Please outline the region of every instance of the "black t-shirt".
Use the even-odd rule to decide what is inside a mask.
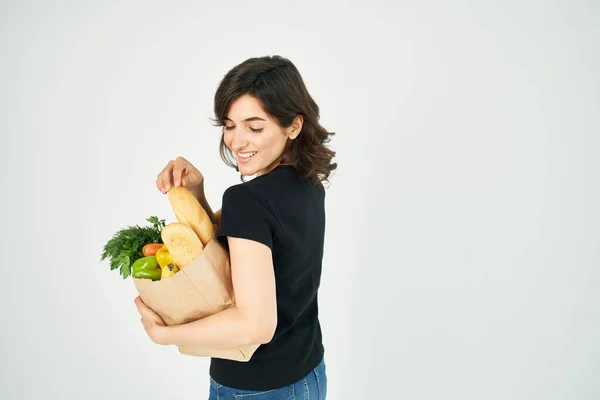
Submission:
[[[223,195],[221,220],[216,234],[219,241],[228,250],[227,236],[250,239],[264,244],[271,248],[275,275],[277,307],[277,327],[272,341],[259,347],[248,363],[215,358],[211,358],[210,375],[215,381],[226,386],[246,390],[269,390],[289,385],[301,379],[317,366],[324,355],[320,323],[318,319],[318,307],[317,296],[321,275],[325,227],[325,213],[324,209],[325,191],[322,184],[316,184],[300,178],[292,166],[280,165],[268,173],[258,176],[247,182],[235,185],[227,189]]]

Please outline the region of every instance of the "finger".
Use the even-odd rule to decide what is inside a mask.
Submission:
[[[171,180],[173,168],[175,163],[174,160],[171,160],[160,173],[157,178],[157,186],[159,190],[163,193],[167,193],[172,185],[172,180]]]
[[[140,314],[143,317],[147,315],[149,307],[146,305],[140,297],[138,297],[137,299],[136,297],[135,304],[137,309]]]
[[[143,311],[139,302],[137,301],[135,301],[135,305],[137,310],[140,314],[141,315],[143,316]]]
[[[187,174],[187,167],[188,167],[187,163],[184,159],[178,158],[180,159],[177,159],[173,168],[173,184],[176,188],[177,187],[181,186],[181,182],[183,177]]]
[[[166,168],[162,170],[157,177],[156,182],[157,188],[163,193],[167,192],[166,191],[165,187],[166,187],[165,177],[166,173]]]
[[[175,160],[171,160],[165,169],[165,171],[162,176],[164,193],[167,193],[173,185],[172,176],[172,172],[174,168],[175,164]]]
[[[147,316],[149,308],[146,304],[140,301],[136,305],[139,311],[142,316]]]

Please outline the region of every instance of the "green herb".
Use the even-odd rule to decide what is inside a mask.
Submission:
[[[142,249],[145,244],[152,243],[163,243],[161,236],[161,232],[165,225],[165,220],[159,220],[157,216],[152,216],[145,221],[151,222],[152,226],[141,226],[137,225],[125,227],[114,234],[112,238],[105,244],[101,258],[102,261],[109,257],[111,270],[120,269],[120,275],[125,279],[131,275],[131,266],[135,261],[143,256]]]

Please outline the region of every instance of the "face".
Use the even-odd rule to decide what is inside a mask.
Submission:
[[[246,176],[261,175],[269,172],[278,165],[288,139],[293,140],[297,137],[301,130],[303,120],[301,115],[297,116],[290,127],[282,128],[268,115],[263,111],[260,101],[248,95],[244,95],[232,102],[225,118],[224,135],[224,142],[236,157],[238,166],[241,173]]]

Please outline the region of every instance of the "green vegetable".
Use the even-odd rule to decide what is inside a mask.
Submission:
[[[120,275],[125,279],[130,276],[133,263],[143,257],[142,250],[144,245],[148,243],[163,243],[161,236],[161,231],[165,226],[166,220],[159,220],[157,216],[152,216],[145,221],[151,222],[152,226],[144,226],[140,227],[140,225],[128,226],[116,232],[110,240],[105,244],[101,258],[102,261],[109,257],[111,270],[120,269]]]
[[[154,281],[161,279],[162,270],[155,256],[147,256],[139,259],[134,262],[132,266],[132,276],[135,278],[146,279],[150,279]]]

